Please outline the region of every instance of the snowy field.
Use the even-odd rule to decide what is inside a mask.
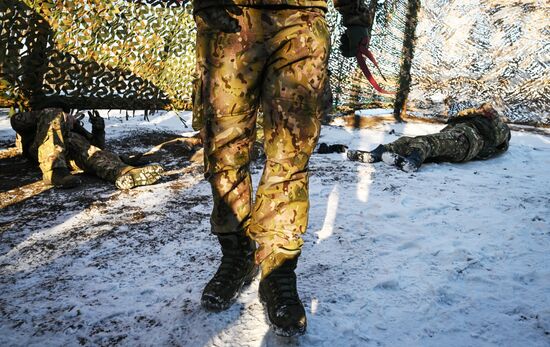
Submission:
[[[462,164],[425,164],[418,173],[408,174],[382,163],[362,164],[346,161],[344,154],[314,155],[311,161],[311,197],[310,224],[298,270],[298,288],[308,313],[308,333],[296,339],[278,338],[270,332],[257,294],[258,280],[246,289],[232,309],[222,313],[207,313],[199,304],[202,288],[214,272],[220,256],[214,237],[209,233],[210,187],[203,179],[200,166],[166,153],[162,162],[168,173],[159,184],[122,193],[98,179],[85,179],[82,187],[72,191],[46,190],[0,209],[0,346],[120,345],[125,346],[442,346],[550,346],[550,136],[514,130],[509,151],[496,159]],[[107,136],[114,150],[149,150],[155,133],[180,135],[191,131],[172,113],[151,117],[151,122],[143,122],[141,114],[127,121],[111,112],[107,121]],[[398,125],[386,123],[371,129],[354,130],[335,126],[323,127],[321,141],[367,150],[401,136],[425,134],[439,130],[442,125],[418,123]],[[10,143],[14,136],[4,115],[0,119],[0,143]],[[16,191],[29,192],[16,184],[12,190],[0,192],[5,200]],[[20,174],[36,182],[40,176],[37,170]],[[261,162],[253,165],[254,181],[259,182]],[[10,159],[9,165],[20,165],[20,159]],[[18,183],[18,177],[1,177]],[[187,112],[183,117],[190,124]]]

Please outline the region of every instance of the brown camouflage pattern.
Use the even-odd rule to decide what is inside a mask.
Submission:
[[[37,112],[23,112],[15,114],[11,118],[11,124],[13,129],[21,136],[23,145],[23,152],[38,163],[45,181],[51,181],[52,170],[56,168],[67,168],[67,162],[65,144],[70,131],[63,112],[55,109],[47,109],[39,113]]]
[[[69,168],[96,175],[101,178],[113,183],[121,172],[130,167],[121,161],[117,155],[94,146],[81,134],[72,131],[66,113],[59,109],[52,109],[39,111],[18,113],[11,117],[11,124],[13,128],[22,138],[24,152],[34,160],[38,162],[45,181],[50,181],[53,168]]]
[[[211,218],[212,230],[216,234],[245,232],[260,245],[255,258],[261,266],[264,277],[286,259],[298,256],[303,242],[301,236],[307,229],[309,203],[308,198],[308,160],[319,138],[321,117],[329,110],[331,100],[328,79],[327,64],[330,47],[330,38],[323,11],[315,9],[292,9],[276,10],[242,7],[242,16],[237,16],[241,30],[236,33],[221,32],[208,25],[201,17],[197,17],[197,69],[199,76],[196,83],[194,113],[195,125],[202,125],[205,154],[205,173],[213,189],[214,206]],[[252,146],[255,138],[257,113],[260,105],[263,111],[264,144],[266,163],[253,205],[249,167]]]
[[[68,138],[67,148],[72,170],[81,170],[87,173],[93,174],[104,180],[114,183],[118,177],[126,170],[132,168],[121,161],[117,154],[101,149],[98,147],[94,146],[87,141],[85,137],[75,132],[71,132]]]
[[[449,121],[447,126],[439,133],[414,137],[402,137],[392,143],[384,145],[387,150],[407,157],[415,149],[419,150],[423,160],[462,162],[474,159],[483,160],[494,156],[507,150],[511,135],[509,127],[490,105],[485,104],[477,108],[473,108],[462,111],[457,116]]]

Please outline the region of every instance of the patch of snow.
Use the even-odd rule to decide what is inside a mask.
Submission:
[[[444,163],[423,165],[417,173],[406,173],[384,163],[369,164],[347,161],[344,153],[312,156],[310,164],[310,222],[298,268],[298,288],[308,314],[308,333],[292,341],[274,336],[257,295],[258,279],[245,289],[231,309],[220,313],[205,312],[200,306],[201,290],[215,271],[220,258],[219,245],[210,233],[209,218],[212,203],[210,188],[200,172],[187,171],[172,175],[156,185],[119,193],[110,184],[97,184],[79,193],[52,190],[0,211],[0,345],[108,345],[267,346],[289,344],[304,346],[426,345],[431,346],[549,346],[550,296],[550,137],[514,130],[509,151],[491,160],[458,164]],[[439,131],[443,125],[416,123],[398,124],[386,123],[376,128],[355,130],[338,127],[323,127],[320,142],[345,144],[351,149],[371,150],[402,135],[418,135]],[[169,130],[177,134],[189,131],[173,114],[146,122],[138,115],[127,122],[112,112],[107,120],[107,138],[136,136],[150,129]],[[253,164],[253,181],[256,186],[263,167]],[[0,117],[0,134],[7,131],[5,119]]]
[[[434,103],[443,103],[445,99],[447,96],[442,93],[443,92],[438,91],[437,92],[431,95],[430,98]]]
[[[10,124],[10,120],[7,114],[5,115],[0,115],[0,141],[14,140],[15,138],[15,133],[12,129]]]
[[[146,120],[144,111],[129,112],[126,120],[126,112],[111,111],[105,110],[98,111],[102,117],[109,120],[106,124],[106,132],[110,138],[114,136],[114,138],[126,135],[132,131],[149,130],[155,130],[175,132],[182,135],[192,133],[191,123],[192,111],[187,111],[178,112],[172,111],[159,111],[156,113],[148,116],[148,120]]]
[[[374,116],[387,115],[391,115],[393,114],[393,110],[389,109],[375,108],[376,109],[371,109],[359,110],[355,111],[355,115],[364,116]]]

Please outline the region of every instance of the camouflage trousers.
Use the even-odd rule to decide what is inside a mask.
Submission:
[[[467,124],[458,124],[454,125],[449,125],[438,133],[414,137],[402,137],[395,141],[384,146],[388,151],[393,152],[405,157],[410,155],[413,150],[419,151],[421,156],[422,162],[426,160],[431,160],[457,162],[469,161],[477,156],[484,146],[484,140],[475,127]]]
[[[93,174],[113,183],[119,175],[129,167],[124,164],[117,155],[94,146],[90,144],[86,138],[81,135],[70,130],[70,127],[66,120],[66,114],[59,109],[46,109],[39,112],[25,112],[14,115],[11,120],[12,127],[22,138],[24,152],[39,164],[44,180],[50,180],[54,168],[71,168],[75,170],[82,170],[87,173]]]
[[[320,120],[327,111],[330,104],[327,64],[330,48],[330,38],[323,11],[314,9],[281,9],[277,10],[243,7],[243,15],[236,17],[242,29],[239,33],[223,33],[212,28],[197,16],[197,69],[199,76],[195,85],[194,108],[195,127],[198,122],[202,128],[205,153],[205,174],[212,187],[214,203],[211,219],[212,231],[217,234],[245,232],[259,244],[255,261],[261,265],[263,277],[286,260],[299,255],[303,242],[301,236],[307,229],[309,204],[308,195],[308,161],[320,135]],[[263,112],[264,146],[267,161],[252,204],[252,187],[249,169],[251,149],[255,138],[257,114],[260,106]]]

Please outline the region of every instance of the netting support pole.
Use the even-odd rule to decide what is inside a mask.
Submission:
[[[28,54],[21,58],[21,62],[23,69],[23,74],[21,78],[21,84],[25,93],[26,100],[32,107],[36,105],[39,100],[43,98],[43,90],[44,78],[47,68],[52,43],[51,42],[53,34],[52,30],[45,19],[34,9],[30,8],[26,10],[31,13],[28,19],[28,32],[25,37],[28,50]]]
[[[402,56],[399,77],[399,85],[394,104],[394,116],[397,122],[402,122],[403,118],[406,114],[406,104],[410,89],[411,79],[411,69],[415,45],[416,41],[415,32],[418,21],[418,13],[421,5],[420,0],[409,0],[408,3],[402,51]]]

